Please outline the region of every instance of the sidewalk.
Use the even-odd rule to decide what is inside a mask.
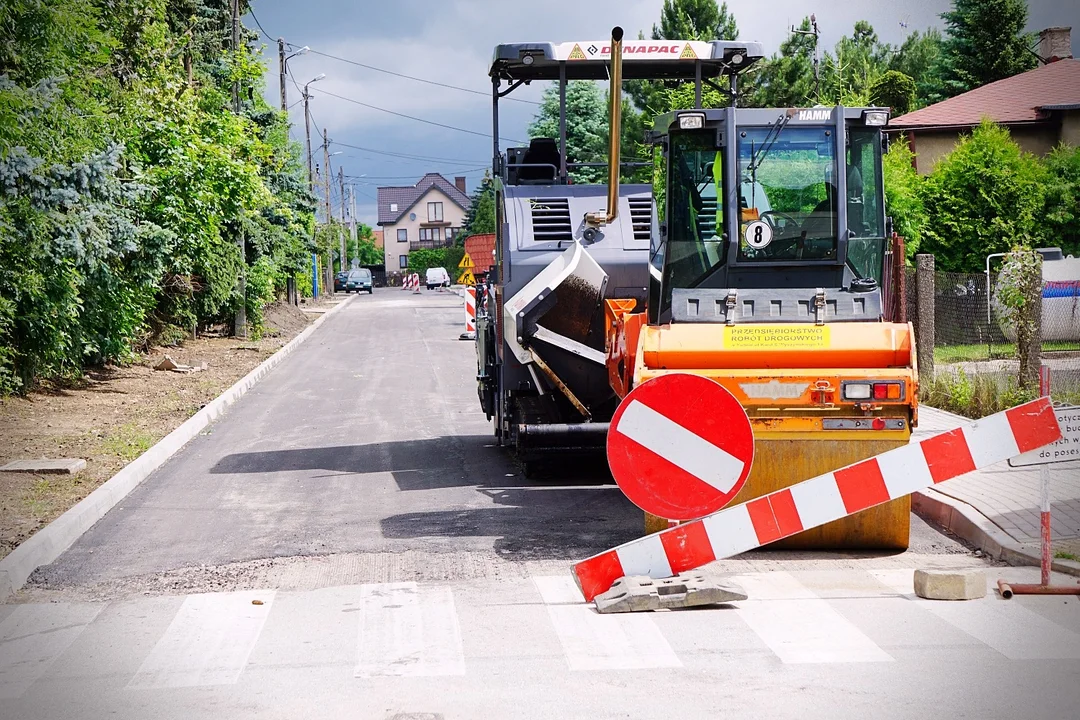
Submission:
[[[913,508],[922,516],[932,520],[989,554],[1015,564],[1038,564],[1040,555],[1040,467],[1012,468],[1005,462],[918,492],[913,497]],[[1080,461],[1050,465],[1051,523],[1053,548],[1055,552],[1067,552],[1080,557]],[[919,410],[919,426],[913,434],[915,440],[954,429],[971,421],[966,418],[922,405]],[[1055,559],[1054,569],[1080,576],[1080,563]]]

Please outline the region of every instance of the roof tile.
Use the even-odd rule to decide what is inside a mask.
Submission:
[[[1080,103],[1080,59],[1064,59],[1027,72],[994,82],[941,102],[890,120],[889,128],[908,128],[954,126],[966,127],[978,125],[984,117],[1001,124],[1032,122],[1047,119],[1040,107]]]
[[[495,234],[480,234],[468,237],[465,241],[465,249],[475,266],[474,273],[488,272],[494,264]]]
[[[377,191],[378,213],[378,225],[395,224],[432,186],[436,187],[462,208],[466,210],[470,202],[469,197],[438,173],[427,173],[414,186],[398,187],[379,187]],[[390,210],[393,203],[397,206],[397,210]]]

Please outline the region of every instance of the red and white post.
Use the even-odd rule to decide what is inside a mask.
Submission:
[[[476,336],[476,288],[471,286],[465,288],[464,299],[465,323],[465,332],[460,335],[458,339],[467,340],[474,340]]]

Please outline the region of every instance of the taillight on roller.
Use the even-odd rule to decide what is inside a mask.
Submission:
[[[900,382],[864,382],[856,381],[843,383],[843,399],[849,401],[862,401],[866,400],[883,401],[900,401],[904,399],[904,385]]]

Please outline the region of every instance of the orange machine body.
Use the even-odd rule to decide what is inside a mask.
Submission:
[[[680,372],[708,376],[729,390],[745,408],[755,434],[755,459],[750,478],[733,503],[742,502],[906,444],[917,421],[918,377],[912,325],[886,322],[852,322],[825,324],[739,324],[687,323],[652,326],[625,301],[607,301],[607,362],[610,385],[621,398],[635,386],[665,373]],[[830,548],[904,549],[908,546],[910,501],[903,498],[799,535],[783,543],[788,548]],[[854,400],[844,398],[844,382],[884,386],[883,396]]]

